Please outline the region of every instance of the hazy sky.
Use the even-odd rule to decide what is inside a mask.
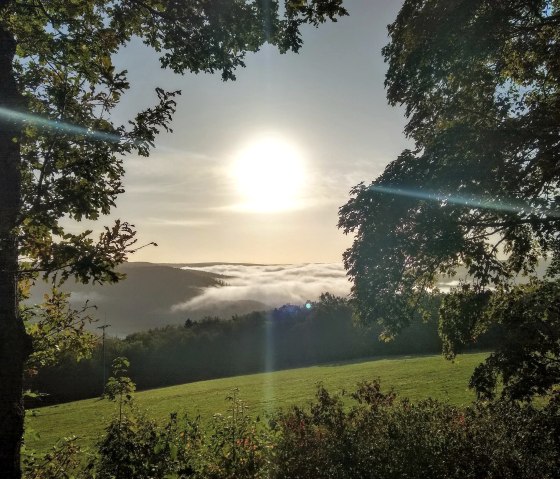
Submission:
[[[247,68],[237,71],[237,82],[221,82],[219,75],[177,75],[160,70],[156,57],[139,44],[130,45],[118,56],[118,66],[129,69],[132,89],[118,113],[122,122],[136,111],[154,103],[154,86],[182,90],[173,124],[174,133],[161,135],[151,158],[130,158],[126,160],[125,194],[120,197],[115,215],[136,224],[141,242],[156,241],[160,247],[144,249],[129,259],[136,261],[173,262],[219,261],[273,263],[314,262],[337,262],[352,240],[336,229],[338,209],[348,198],[349,189],[360,181],[371,181],[407,144],[402,134],[404,119],[402,111],[387,106],[383,84],[385,68],[380,50],[387,42],[386,25],[393,20],[401,2],[390,0],[345,0],[350,15],[335,23],[305,30],[304,45],[300,53],[281,55],[268,46],[247,58]],[[251,187],[258,175],[267,174],[260,166],[250,162],[239,168],[247,156],[264,155],[263,164],[274,172],[256,190]],[[262,146],[263,138],[275,138],[270,156]]]

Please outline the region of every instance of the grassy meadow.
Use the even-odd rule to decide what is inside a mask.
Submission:
[[[475,366],[485,358],[486,352],[460,355],[454,363],[447,361],[440,356],[409,356],[386,359],[370,359],[345,363],[332,364],[204,381],[139,392],[135,396],[136,406],[156,419],[165,419],[170,412],[187,413],[192,416],[200,415],[203,422],[207,421],[213,414],[226,412],[228,406],[225,399],[235,387],[239,390],[238,396],[246,402],[254,415],[266,416],[278,409],[297,404],[303,405],[313,398],[317,385],[320,381],[332,393],[344,390],[352,392],[358,382],[369,379],[380,378],[384,389],[394,388],[401,396],[416,400],[431,397],[457,405],[469,403],[475,397],[467,387],[468,380]],[[91,399],[27,411],[26,447],[43,452],[56,444],[61,438],[76,435],[84,446],[93,444],[116,411],[116,405],[106,400]]]

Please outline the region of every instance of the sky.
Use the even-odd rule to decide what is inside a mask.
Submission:
[[[177,75],[160,69],[157,57],[138,42],[131,43],[116,58],[117,67],[128,69],[132,87],[116,114],[116,121],[125,121],[137,111],[155,103],[154,87],[182,90],[173,124],[174,133],[160,135],[150,158],[126,158],[125,193],[119,197],[114,216],[135,224],[140,244],[155,241],[160,246],[144,248],[131,257],[132,261],[173,262],[329,263],[341,261],[343,251],[351,245],[351,239],[337,229],[338,209],[348,200],[350,188],[361,181],[370,182],[409,144],[402,133],[405,121],[402,109],[387,106],[383,83],[386,68],[380,50],[388,41],[386,26],[395,18],[401,2],[392,0],[345,0],[350,15],[332,23],[304,30],[304,44],[299,54],[281,55],[270,46],[247,56],[245,69],[238,70],[236,82],[222,82],[219,75]]]

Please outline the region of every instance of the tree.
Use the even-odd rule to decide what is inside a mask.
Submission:
[[[32,349],[19,309],[18,281],[33,279],[39,273],[57,284],[73,276],[79,281],[112,282],[121,279],[113,269],[136,249],[134,226],[120,220],[108,228],[95,240],[89,230],[74,234],[65,227],[70,223],[97,219],[111,210],[118,194],[122,193],[123,156],[134,152],[147,157],[159,130],[169,130],[177,93],[156,89],[156,105],[140,112],[126,125],[116,125],[110,117],[129,86],[126,72],[115,70],[111,57],[133,37],[138,37],[159,53],[162,66],[177,72],[221,72],[223,80],[234,80],[234,69],[244,66],[245,52],[256,51],[266,42],[276,45],[281,52],[298,51],[302,44],[300,29],[303,24],[317,25],[346,13],[340,0],[285,1],[283,16],[276,0],[114,0],[0,0],[0,364],[0,425],[0,470],[8,477],[20,477],[19,450],[23,430],[22,375],[24,364]]]
[[[134,383],[127,375],[130,363],[126,357],[118,357],[113,360],[112,367],[112,375],[108,380],[105,386],[104,397],[118,404],[118,420],[119,428],[122,422],[123,407],[132,403],[133,398],[133,394],[136,389],[136,385]]]
[[[493,322],[499,322],[527,346],[523,355],[501,353],[512,350],[504,342],[472,379],[479,392],[490,392],[500,374],[506,383],[505,394],[509,394],[523,360],[530,356],[540,366],[533,368],[534,383],[513,396],[521,397],[548,390],[560,377],[545,382],[535,376],[547,368],[546,361],[560,359],[557,312],[538,303],[545,298],[549,307],[560,303],[558,280],[560,265],[560,3],[556,0],[406,0],[393,24],[389,25],[390,43],[382,50],[388,66],[385,83],[390,105],[404,105],[408,122],[404,130],[415,146],[405,151],[370,185],[358,184],[351,192],[352,198],[340,210],[339,228],[356,234],[352,247],[345,252],[344,261],[353,283],[352,293],[360,320],[384,325],[386,337],[392,337],[406,326],[422,301],[444,275],[459,275],[460,284],[447,295],[439,314],[446,355],[451,358],[462,346],[476,339]],[[519,332],[530,324],[539,331],[546,346],[541,349]],[[514,286],[520,274],[534,277],[531,289]],[[540,284],[535,276],[538,264],[548,257],[548,269]],[[523,320],[515,320],[521,313],[525,303]]]

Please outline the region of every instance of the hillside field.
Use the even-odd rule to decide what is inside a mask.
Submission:
[[[332,393],[344,390],[352,392],[358,382],[369,379],[380,378],[384,389],[394,388],[400,396],[416,400],[431,397],[457,405],[466,404],[473,400],[474,395],[467,387],[468,380],[474,368],[486,357],[486,352],[460,355],[455,362],[448,362],[440,356],[430,356],[402,357],[386,359],[368,359],[346,363],[332,364],[204,381],[140,392],[136,393],[135,401],[139,409],[158,419],[165,419],[170,412],[187,413],[192,416],[200,415],[203,422],[207,421],[213,414],[227,412],[225,397],[236,387],[239,397],[245,401],[254,415],[266,416],[280,408],[286,408],[295,404],[304,405],[314,396],[316,385],[320,382]],[[76,435],[84,446],[93,444],[116,411],[116,405],[106,400],[90,399],[27,411],[26,446],[43,453],[58,442],[61,438]]]

